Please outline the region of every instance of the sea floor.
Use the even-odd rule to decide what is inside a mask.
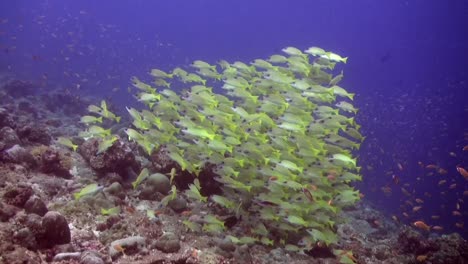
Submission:
[[[221,235],[211,235],[201,232],[190,232],[182,222],[188,219],[195,220],[201,216],[215,211],[212,205],[192,203],[181,194],[178,201],[167,206],[161,206],[162,195],[155,189],[132,188],[132,183],[142,167],[149,167],[156,171],[166,172],[168,166],[162,153],[149,159],[140,154],[136,146],[122,137],[106,154],[95,155],[97,144],[91,140],[85,141],[76,137],[84,128],[79,122],[88,105],[100,101],[92,98],[83,99],[61,91],[55,91],[48,94],[36,94],[33,84],[19,80],[9,80],[0,85],[0,94],[0,263],[203,263],[407,263],[468,263],[468,243],[457,234],[440,234],[417,229],[394,220],[388,215],[378,210],[365,198],[355,206],[341,213],[337,218],[344,220],[337,224],[339,243],[330,247],[316,245],[307,253],[298,253],[259,244],[237,245],[224,237],[242,231],[242,221],[225,218],[234,223]],[[93,181],[103,187],[93,194],[76,200],[74,194]],[[57,143],[57,137],[70,137],[80,146],[74,151]],[[332,249],[340,249],[348,255],[347,259],[333,255]],[[119,208],[117,213],[102,213],[101,208]],[[148,216],[148,210],[155,214]]]

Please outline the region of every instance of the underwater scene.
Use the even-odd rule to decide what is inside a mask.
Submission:
[[[468,2],[464,0],[439,1],[417,0],[369,0],[223,1],[205,0],[127,1],[17,0],[0,2],[0,263],[24,263],[259,264],[343,264],[468,263]]]

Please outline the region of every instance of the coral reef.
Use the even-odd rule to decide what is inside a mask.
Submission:
[[[168,74],[155,69],[151,71],[156,88],[134,79],[138,91],[137,98],[149,108],[142,110],[130,109],[132,128],[124,116],[121,121],[104,103],[88,107],[89,116],[79,118],[86,103],[67,95],[26,96],[15,100],[5,90],[1,90],[0,128],[0,263],[250,263],[468,263],[467,242],[457,234],[441,235],[404,225],[373,208],[366,199],[353,204],[358,197],[348,184],[361,178],[351,151],[359,147],[360,134],[352,116],[356,109],[343,103],[334,104],[336,99],[352,100],[352,95],[336,87],[343,74],[334,77],[327,72],[335,62],[325,54],[309,56],[290,48],[285,50],[287,56],[277,54],[266,60],[255,60],[250,64],[222,62],[215,67],[197,60],[191,66],[196,72],[177,68]],[[71,108],[63,109],[57,100],[70,100]],[[297,109],[295,104],[312,113],[312,120]],[[189,86],[187,90],[177,94],[169,90],[169,85],[175,90]],[[305,82],[310,77],[323,87],[318,86]],[[87,127],[81,138],[75,137],[83,128]],[[312,219],[300,214],[301,209],[309,214]],[[222,96],[214,91],[224,90],[227,94]],[[267,92],[255,94],[257,87]],[[127,142],[123,136],[129,136],[132,142]]]
[[[140,171],[140,165],[136,160],[133,152],[129,145],[119,140],[115,142],[108,150],[102,153],[98,154],[99,143],[100,139],[94,138],[86,141],[82,144],[78,150],[81,155],[88,161],[91,167],[95,170],[102,173],[107,172],[114,172],[119,174],[124,178],[126,178],[128,173],[128,167],[134,171]]]

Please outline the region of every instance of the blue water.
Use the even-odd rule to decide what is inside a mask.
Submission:
[[[456,223],[468,225],[468,197],[462,194],[468,190],[467,181],[455,171],[457,165],[468,167],[468,152],[461,149],[468,144],[468,90],[468,2],[462,0],[440,1],[415,0],[409,1],[384,1],[366,0],[318,1],[307,0],[289,1],[200,1],[74,1],[68,0],[32,1],[1,1],[0,6],[0,69],[22,79],[30,80],[41,84],[41,93],[58,87],[74,95],[105,97],[121,108],[135,102],[127,91],[132,76],[145,77],[150,68],[170,69],[188,64],[197,58],[213,63],[220,59],[248,61],[278,53],[287,45],[304,49],[315,45],[349,57],[348,63],[344,66],[345,76],[342,86],[356,93],[355,105],[360,108],[357,118],[362,126],[362,131],[367,137],[359,152],[364,180],[358,186],[368,200],[389,215],[396,215],[406,224],[421,219],[432,225],[442,225],[446,232],[459,232],[467,237],[467,229],[455,227]],[[418,162],[424,165],[433,164],[448,171],[446,175],[427,175],[431,170],[419,167]],[[409,201],[416,207],[416,197],[424,200],[423,208],[415,213],[405,201]],[[462,216],[452,216],[458,202]],[[393,193],[388,196],[383,193],[382,187],[389,187]],[[412,194],[408,197],[400,191],[402,187]],[[393,174],[399,178],[398,184],[392,180]],[[432,215],[440,215],[439,220],[430,219]],[[448,182],[439,186],[439,182],[444,179]],[[406,211],[410,217],[402,216]]]

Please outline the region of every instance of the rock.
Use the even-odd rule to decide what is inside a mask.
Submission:
[[[89,139],[82,144],[79,148],[80,153],[93,169],[99,172],[103,173],[114,172],[120,175],[125,178],[127,175],[127,168],[130,167],[135,171],[140,171],[140,165],[136,160],[132,150],[129,145],[120,140],[115,141],[113,145],[103,153],[99,154],[96,154],[98,150],[99,140],[97,139]]]
[[[19,212],[16,217],[17,221],[22,224],[21,225],[17,231],[18,231],[23,228],[27,228],[33,235],[35,239],[36,242],[34,247],[37,249],[40,248],[44,247],[44,230],[42,224],[42,218],[39,216],[35,214],[27,214],[24,212]]]
[[[251,263],[253,262],[252,257],[249,250],[249,246],[247,245],[243,245],[241,246],[236,248],[235,252],[234,253],[234,258],[240,262],[238,263]]]
[[[36,214],[40,216],[44,216],[47,212],[48,210],[45,204],[39,197],[35,196],[31,196],[26,202],[24,206],[25,211],[28,213],[32,213]]]
[[[14,145],[14,146],[0,153],[0,160],[2,160],[6,162],[20,164],[26,164],[33,165],[35,162],[31,154],[25,149],[19,145]]]
[[[174,233],[168,232],[159,237],[154,243],[154,246],[158,249],[166,253],[172,253],[177,252],[180,248],[180,243],[179,239]]]
[[[60,177],[68,179],[72,177],[71,170],[73,166],[73,160],[69,152],[67,152],[56,149],[43,145],[34,147],[31,151],[31,154],[34,158],[35,162],[38,166],[40,171],[47,174],[53,174]]]
[[[1,259],[1,263],[16,264],[21,264],[25,263],[30,264],[41,264],[45,262],[39,254],[41,253],[37,252],[28,250],[26,248],[17,246],[18,247],[12,247],[10,250],[2,252]]]
[[[223,239],[219,239],[218,243],[218,247],[225,251],[230,252],[235,251],[236,247],[235,245],[230,238],[227,237]]]
[[[187,207],[187,203],[185,199],[177,197],[176,198],[176,199],[169,201],[168,206],[176,212],[179,213],[183,212]]]
[[[13,238],[16,244],[20,245],[28,249],[33,250],[37,249],[37,241],[34,234],[33,233],[29,228],[25,227],[13,233]]]
[[[103,191],[110,194],[114,196],[116,196],[120,198],[124,198],[125,196],[125,192],[124,194],[123,188],[120,183],[116,182],[114,182],[109,186],[103,189]]]
[[[23,98],[29,95],[35,94],[37,90],[32,83],[33,82],[18,80],[12,80],[3,85],[2,89],[7,92],[8,95],[14,98]]]
[[[48,211],[44,216],[42,220],[42,224],[45,234],[45,238],[51,245],[64,244],[71,242],[71,236],[67,221],[64,216],[57,212],[53,211]]]
[[[15,145],[20,144],[21,142],[18,136],[14,130],[10,127],[4,127],[0,129],[0,151],[4,149],[6,149],[10,148]]]
[[[54,252],[58,254],[59,253],[71,253],[75,252],[75,247],[70,243],[68,244],[55,245],[53,248]]]
[[[7,127],[15,128],[16,127],[15,124],[16,124],[13,119],[9,114],[9,112],[8,110],[4,108],[0,108],[0,128]]]
[[[154,190],[163,194],[167,194],[170,191],[171,187],[169,178],[165,175],[160,173],[156,173],[151,175],[150,175],[146,181],[146,186],[151,186]]]
[[[153,187],[154,186],[143,186],[143,187],[138,196],[139,199],[141,200],[145,200],[156,201],[162,199],[160,193],[156,192]]]
[[[31,126],[27,125],[17,129],[18,133],[18,135],[21,139],[22,141],[26,142],[43,144],[44,145],[49,145],[51,141],[51,137],[45,128],[41,126],[37,125]]]
[[[76,261],[80,260],[80,258],[82,254],[79,252],[68,252],[64,253],[59,253],[54,256],[53,259],[54,262],[67,261],[75,260]]]
[[[0,221],[5,222],[7,221],[16,214],[17,209],[13,206],[5,203],[0,202]]]
[[[86,251],[81,254],[80,261],[81,264],[104,264],[103,256],[97,252],[95,251]]]
[[[18,207],[23,207],[28,199],[33,195],[33,191],[31,187],[27,186],[22,187],[20,186],[10,186],[6,191],[3,196],[5,203]]]
[[[134,237],[130,237],[113,241],[110,246],[109,249],[109,254],[113,261],[125,253],[127,255],[131,255],[136,253],[144,249],[146,245],[146,241],[144,237],[138,236],[132,236]],[[124,249],[123,252],[121,250],[117,250],[121,248]]]
[[[17,104],[17,109],[21,111],[27,112],[33,114],[34,114],[35,110],[35,109],[31,103],[31,102],[24,100],[26,101],[22,101]]]

